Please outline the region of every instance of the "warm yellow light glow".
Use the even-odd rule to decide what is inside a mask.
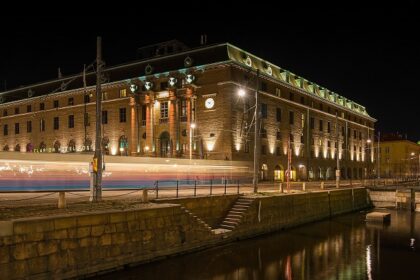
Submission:
[[[146,152],[149,151],[150,147],[149,149],[149,146],[145,146],[145,150]]]
[[[196,124],[194,122],[190,124],[190,126],[193,130],[194,129],[196,128]]]
[[[157,108],[159,107],[160,103],[158,100],[155,100],[154,103],[154,107]]]
[[[371,139],[367,139],[366,143],[367,142],[369,144],[372,142]]]
[[[411,156],[414,156],[416,154],[413,152],[411,152]]]
[[[111,155],[116,155],[117,153],[117,147],[116,146],[112,146],[111,149]]]
[[[238,91],[238,95],[241,97],[244,97],[245,95],[246,94],[244,89],[240,88]]]
[[[294,148],[295,152],[295,156],[299,156],[300,152],[300,147],[297,145],[295,145],[295,150]]]
[[[240,143],[236,143],[235,146],[236,151],[240,151],[240,147],[241,147]],[[210,145],[208,144],[207,144],[208,146]]]

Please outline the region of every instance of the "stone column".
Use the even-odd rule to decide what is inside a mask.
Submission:
[[[169,124],[170,144],[170,156],[173,157],[174,155],[174,151],[176,147],[176,113],[175,109],[176,97],[175,91],[171,89],[170,91],[169,89]]]
[[[190,143],[191,135],[190,135],[192,130],[190,128],[192,120],[192,107],[193,89],[191,88],[187,88],[186,91],[187,112],[187,124],[186,128],[187,132],[187,138],[189,142],[188,145],[188,156],[191,151],[189,150],[192,149],[192,144]]]
[[[153,102],[149,94],[148,93],[145,97],[146,111],[146,134],[145,149],[144,151],[145,155],[151,155],[152,151],[153,144],[152,141],[152,125],[153,127],[152,120],[152,111]]]

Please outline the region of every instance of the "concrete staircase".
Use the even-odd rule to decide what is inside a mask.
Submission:
[[[208,224],[198,217],[191,212],[187,209],[185,207],[181,206],[180,208],[186,213],[194,220],[198,222],[200,224],[205,228],[209,230],[210,231],[212,231],[212,229]]]
[[[226,232],[234,230],[241,222],[245,213],[251,205],[253,201],[253,198],[239,197],[224,219],[219,227],[221,231]]]

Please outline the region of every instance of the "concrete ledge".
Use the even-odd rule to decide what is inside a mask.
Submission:
[[[366,219],[367,221],[384,222],[389,222],[391,217],[391,215],[390,213],[378,212],[371,212],[366,215]]]

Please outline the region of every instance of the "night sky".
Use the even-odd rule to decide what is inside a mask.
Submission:
[[[103,56],[107,65],[119,64],[135,59],[137,47],[177,38],[192,47],[200,45],[200,34],[207,33],[208,44],[229,42],[309,80],[326,87],[366,107],[370,115],[378,120],[376,127],[382,132],[398,132],[415,141],[420,140],[419,110],[420,44],[420,18],[413,4],[400,2],[398,7],[391,6],[329,9],[296,7],[283,9],[267,6],[255,9],[245,5],[239,9],[231,5],[222,11],[209,6],[209,10],[221,13],[216,16],[203,15],[188,17],[188,12],[169,13],[165,7],[157,10],[157,17],[152,10],[145,16],[145,11],[134,14],[105,16],[97,18],[91,14],[87,17],[72,16],[36,17],[1,17],[0,22],[2,28],[0,50],[0,89],[11,88],[56,78],[58,66],[64,76],[81,71],[84,64],[89,64],[95,59],[96,35],[103,36]]]

